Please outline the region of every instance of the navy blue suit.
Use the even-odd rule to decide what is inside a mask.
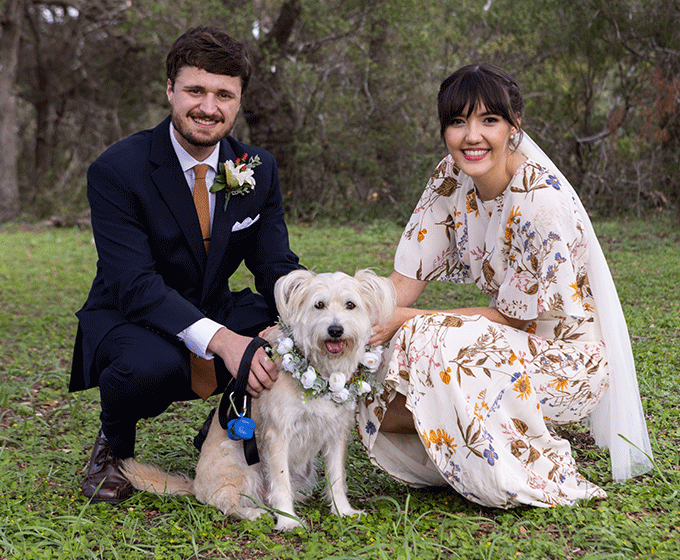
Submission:
[[[152,130],[143,131],[119,142],[104,152],[89,168],[87,176],[93,231],[98,253],[97,272],[86,303],[77,314],[79,323],[69,390],[75,391],[97,386],[112,357],[101,357],[102,340],[127,324],[139,328],[175,347],[184,360],[189,352],[177,340],[176,335],[203,317],[208,317],[236,332],[252,335],[254,330],[273,323],[276,317],[273,289],[276,279],[299,267],[297,255],[290,251],[275,160],[264,150],[241,144],[229,136],[221,142],[219,161],[234,160],[245,154],[260,157],[262,164],[254,169],[255,189],[246,195],[232,195],[225,213],[223,190],[217,193],[209,253],[205,254],[197,215],[191,193],[170,140],[169,118]],[[248,290],[234,293],[229,290],[229,278],[243,261],[254,276],[257,295]],[[223,361],[215,359],[219,379],[226,374]],[[183,387],[174,397],[196,398]],[[161,413],[146,410],[135,413],[140,418]],[[255,222],[248,227],[238,227],[249,218]],[[181,369],[188,380],[188,366],[183,364]],[[105,397],[102,385],[102,409]]]

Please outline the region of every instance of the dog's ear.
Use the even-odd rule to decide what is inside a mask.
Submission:
[[[369,269],[363,269],[357,271],[354,278],[358,281],[364,294],[364,299],[368,307],[371,318],[374,323],[383,323],[390,319],[396,307],[396,291],[391,281],[384,277],[379,276]]]
[[[291,272],[284,276],[279,278],[275,285],[274,292],[278,313],[282,320],[286,321],[290,311],[290,303],[293,296],[302,288],[306,287],[316,275],[312,272],[304,269],[300,269]]]

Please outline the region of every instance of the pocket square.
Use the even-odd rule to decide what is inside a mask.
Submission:
[[[236,232],[247,228],[251,226],[260,219],[260,213],[253,218],[248,217],[242,222],[236,222],[232,228],[232,232]]]

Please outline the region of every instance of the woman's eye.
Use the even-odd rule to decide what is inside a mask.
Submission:
[[[326,308],[324,302],[319,301],[314,304],[314,307],[319,310]]]

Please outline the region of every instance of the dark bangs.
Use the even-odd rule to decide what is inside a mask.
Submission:
[[[463,67],[450,76],[442,83],[438,96],[438,108],[440,123],[440,133],[442,138],[447,127],[452,124],[454,119],[461,116],[468,118],[479,105],[483,105],[488,112],[502,117],[511,124],[519,128],[517,114],[522,115],[523,103],[516,83],[501,70],[490,65],[482,64]]]

